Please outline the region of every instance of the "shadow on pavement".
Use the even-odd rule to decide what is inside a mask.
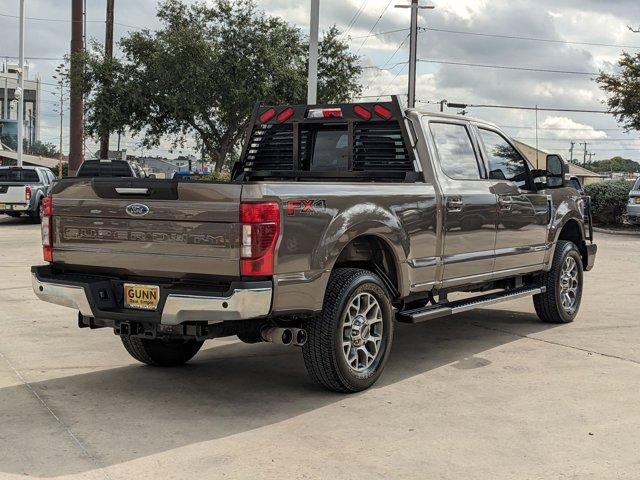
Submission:
[[[214,341],[187,366],[173,369],[160,369],[136,365],[59,378],[32,384],[33,388],[77,436],[102,465],[109,466],[196,443],[224,437],[276,423],[342,400],[344,396],[322,390],[308,379],[299,350],[262,344],[248,345],[237,343],[216,347]],[[539,332],[552,326],[540,323],[535,314],[497,310],[479,310],[415,326],[399,325],[393,351],[384,374],[374,389],[379,389],[448,364],[460,369],[480,368],[491,362],[473,356],[520,338],[494,329],[507,330],[522,335]],[[11,429],[0,434],[0,446],[8,441],[13,452],[29,452],[19,456],[0,455],[0,472],[50,477],[81,473],[94,468],[88,461],[84,469],[76,464],[52,461],[51,446],[33,439],[51,438],[51,431],[58,428],[61,441],[67,434],[48,416],[25,414],[24,385],[0,389],[0,418],[10,419]],[[76,450],[67,437],[65,451]],[[30,395],[28,408],[33,410],[36,400]],[[493,329],[479,328],[473,323],[485,325]]]

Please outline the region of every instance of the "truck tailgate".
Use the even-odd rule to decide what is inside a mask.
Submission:
[[[68,179],[55,184],[53,195],[53,234],[54,262],[72,269],[76,267],[92,267],[97,270],[106,269],[112,274],[178,278],[206,276],[238,277],[240,273],[239,258],[239,243],[240,235],[239,216],[241,185],[198,182],[179,182],[168,180],[124,179]]]
[[[23,204],[28,203],[25,192],[26,187],[24,184],[18,185],[0,184],[0,204],[14,204],[18,203]]]

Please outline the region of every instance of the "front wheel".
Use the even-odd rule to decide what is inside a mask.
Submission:
[[[551,270],[543,275],[542,286],[546,286],[546,293],[533,296],[535,310],[541,320],[548,323],[571,323],[577,315],[581,302],[583,287],[583,268],[582,259],[577,247],[573,242],[561,240],[557,243]]]
[[[175,340],[149,339],[127,336],[121,336],[122,343],[129,354],[135,359],[143,363],[154,366],[168,367],[181,365],[189,361],[200,349],[204,342],[193,340]]]
[[[361,391],[368,388],[376,382],[384,369],[392,344],[394,333],[393,311],[387,290],[379,277],[371,272],[359,269],[341,268],[334,271],[331,275],[325,296],[322,313],[317,317],[306,322],[308,339],[302,350],[306,368],[312,378],[321,385],[330,390],[346,393]]]

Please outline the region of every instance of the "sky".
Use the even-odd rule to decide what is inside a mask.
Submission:
[[[587,110],[605,110],[604,95],[593,80],[597,71],[613,71],[621,51],[640,52],[640,33],[632,33],[626,26],[640,26],[640,0],[422,0],[422,5],[434,5],[435,9],[421,10],[419,20],[421,30],[418,43],[418,108],[437,110],[439,100],[474,105],[498,105]],[[320,0],[321,31],[335,24],[343,31],[352,51],[360,56],[364,68],[362,80],[365,95],[407,94],[407,76],[409,9],[393,8],[399,4],[408,4],[410,0]],[[584,141],[595,161],[617,155],[640,161],[640,133],[626,133],[609,114],[546,111],[538,110],[538,146],[548,151],[558,152],[568,158],[570,142],[575,141],[574,158],[583,159]],[[53,83],[54,70],[70,46],[70,1],[52,0],[26,0],[26,54],[32,73],[40,76],[44,83]],[[468,115],[494,122],[515,138],[533,145],[536,141],[536,111],[468,106]],[[116,0],[115,40],[138,28],[157,28],[156,0]],[[18,0],[0,0],[0,58],[18,56]],[[266,13],[279,16],[308,32],[309,0],[255,0]],[[57,143],[59,118],[53,111],[55,107],[54,85],[43,85],[42,140]],[[87,0],[87,37],[102,40],[104,35],[105,0]],[[122,143],[134,154],[142,153],[137,139],[126,137]],[[175,156],[189,151],[171,151],[165,146],[144,154]],[[66,153],[68,137],[68,121],[66,117],[64,136]],[[88,150],[95,151],[95,143],[87,141]],[[449,113],[458,113],[459,109],[446,108]]]

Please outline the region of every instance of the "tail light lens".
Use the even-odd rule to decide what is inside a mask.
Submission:
[[[48,262],[53,262],[53,247],[52,234],[53,228],[52,224],[53,210],[53,203],[51,197],[46,197],[42,200],[41,221],[41,227],[43,251],[43,259]]]
[[[374,110],[377,115],[382,118],[386,120],[390,120],[392,118],[393,114],[388,108],[379,104],[375,104],[377,105],[374,105]]]
[[[30,201],[31,199],[32,191],[30,186],[25,186],[25,197],[26,201]]]
[[[275,250],[280,231],[280,209],[278,204],[274,202],[265,202],[263,203],[241,203],[240,221],[242,230],[241,259],[241,275],[246,276],[273,276]]]

